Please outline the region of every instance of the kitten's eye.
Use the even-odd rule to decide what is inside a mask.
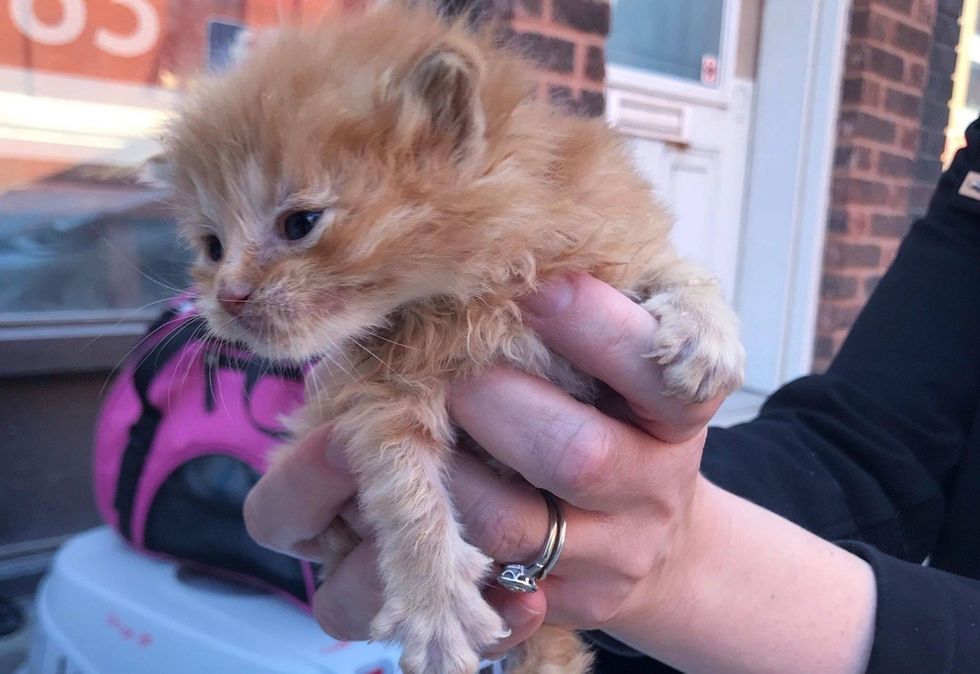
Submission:
[[[223,247],[219,238],[215,235],[209,235],[204,238],[205,248],[208,256],[212,261],[217,262],[221,260],[223,256]]]
[[[282,222],[283,234],[285,238],[291,241],[300,240],[309,234],[316,224],[322,213],[321,211],[297,211],[288,214],[284,217]]]

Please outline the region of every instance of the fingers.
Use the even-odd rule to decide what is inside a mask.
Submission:
[[[530,561],[539,553],[547,536],[549,516],[547,505],[539,491],[520,479],[506,479],[498,477],[490,468],[470,456],[459,456],[454,460],[450,481],[453,502],[456,507],[467,540],[499,563]]]
[[[452,496],[466,540],[499,563],[530,563],[542,552],[549,530],[549,513],[545,500],[539,491],[520,479],[501,478],[484,464],[471,457],[461,456],[454,461],[450,481]],[[564,503],[562,509],[567,527],[566,541],[558,562],[552,573],[559,575],[569,572],[587,571],[597,558],[601,558],[609,541],[595,521],[597,516]]]
[[[610,286],[585,274],[555,280],[525,300],[525,320],[551,349],[569,359],[575,366],[609,385],[626,400],[640,425],[655,436],[665,441],[681,441],[696,433],[713,415],[722,400],[721,396],[703,403],[686,403],[664,395],[660,367],[654,360],[643,356],[652,350],[654,336],[658,327],[656,319],[647,311]]]
[[[449,410],[455,421],[495,458],[518,472],[529,482],[582,509],[603,512],[629,504],[644,485],[644,477],[650,466],[649,445],[654,441],[639,430],[602,414],[593,407],[580,403],[554,386],[538,378],[498,366],[477,378],[456,381],[449,396]]]
[[[329,446],[328,437],[323,430],[308,435],[286,454],[277,458],[268,471],[247,495],[243,510],[245,523],[250,535],[263,546],[291,555],[307,558],[315,555],[316,546],[310,543],[343,511],[354,494],[354,481],[347,469],[342,446]]]
[[[376,548],[372,542],[366,541],[358,545],[338,566],[316,591],[313,604],[314,615],[323,630],[335,638],[345,641],[366,640],[370,638],[370,624],[373,618],[382,609],[382,583],[378,572]]]

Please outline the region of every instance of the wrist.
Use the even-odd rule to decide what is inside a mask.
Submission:
[[[639,628],[649,634],[651,630],[667,633],[686,621],[693,608],[692,601],[703,581],[706,569],[713,561],[725,556],[719,549],[725,547],[730,531],[730,520],[725,511],[721,490],[699,474],[696,479],[689,506],[675,524],[675,528],[662,560],[644,580],[640,582],[615,620],[605,628],[608,633],[627,635]]]

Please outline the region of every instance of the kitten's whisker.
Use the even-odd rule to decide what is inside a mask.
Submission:
[[[148,303],[140,307],[132,309],[126,313],[116,322],[104,331],[95,336],[80,349],[80,353],[84,351],[97,341],[107,335],[109,330],[115,329],[120,325],[128,320],[134,315],[151,307],[158,304],[172,301],[172,298],[163,298]]]
[[[419,348],[417,347],[405,344],[386,338],[383,336],[368,329],[362,330],[370,336],[396,346],[412,350],[416,350]]]
[[[368,355],[379,363],[392,375],[393,375],[403,383],[411,387],[411,383],[395,370],[386,362],[366,347],[356,340],[352,340],[352,343],[359,347],[361,349]]]
[[[201,341],[202,335],[207,335],[209,328],[206,322],[197,326],[187,342],[193,346],[182,351],[174,368],[175,373],[179,373],[186,358],[186,366],[183,373],[180,377],[180,382],[178,386],[178,390],[183,390],[186,385],[187,379],[192,369],[199,354],[202,360],[206,357],[205,342]],[[176,376],[170,380],[167,395],[167,402],[169,408],[172,404],[172,398]]]
[[[128,358],[151,339],[159,332],[179,321],[183,319],[180,315],[169,320],[158,326],[138,340],[136,344],[131,348],[120,358],[107,375],[97,397],[101,399],[106,389],[119,369],[124,365]],[[149,354],[149,352],[140,359],[136,366],[137,368]]]

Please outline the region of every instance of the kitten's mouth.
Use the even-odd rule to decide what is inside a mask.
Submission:
[[[291,352],[295,349],[290,347],[289,331],[269,317],[253,312],[243,312],[237,315],[229,315],[226,329],[226,333],[234,336],[234,341],[242,342],[252,351],[263,357],[277,360],[286,358],[293,359]]]

